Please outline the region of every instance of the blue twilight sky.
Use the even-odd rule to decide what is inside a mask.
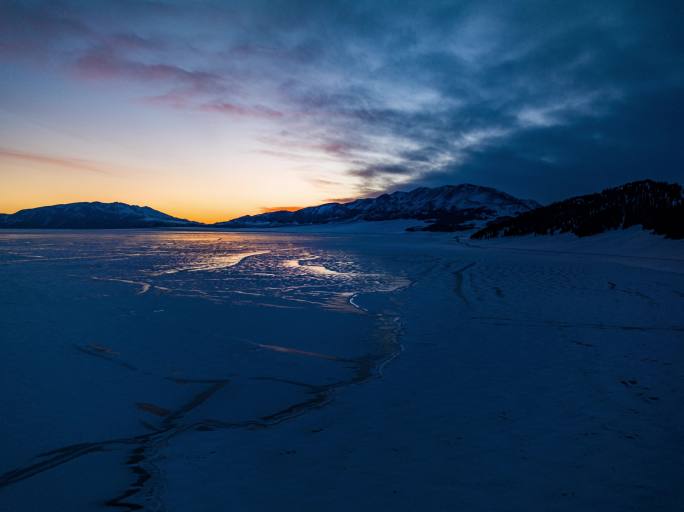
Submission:
[[[116,200],[147,205],[196,220],[219,220],[280,207],[293,207],[417,186],[468,182],[492,186],[513,194],[545,202],[644,177],[683,182],[684,132],[684,1],[536,1],[293,1],[137,1],[0,0],[0,211],[78,200]]]

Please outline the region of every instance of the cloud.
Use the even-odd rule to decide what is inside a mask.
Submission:
[[[318,187],[324,188],[340,186],[340,182],[332,180],[315,177],[310,177],[308,180],[309,182]]]
[[[134,33],[129,33],[121,32],[110,35],[103,38],[103,44],[110,49],[118,51],[159,51],[167,49],[169,46],[168,42],[158,38],[144,37]]]
[[[109,174],[109,171],[101,164],[84,159],[58,156],[23,151],[10,149],[0,148],[0,159],[19,160],[42,165],[55,166],[67,169],[85,171],[100,174]]]
[[[218,103],[207,103],[200,106],[199,109],[205,112],[209,112],[218,113],[231,116],[238,116],[276,119],[284,117],[284,113],[267,107],[262,105],[245,106],[226,102],[222,102]]]
[[[383,164],[373,165],[358,169],[353,169],[349,171],[350,175],[367,179],[370,179],[382,176],[397,176],[410,175],[416,172],[401,165]]]
[[[129,60],[120,57],[108,50],[93,50],[77,59],[74,65],[74,69],[79,75],[89,79],[128,79],[143,82],[160,83],[179,88],[183,90],[197,93],[202,92],[223,92],[225,88],[220,77],[215,74],[204,71],[189,70],[175,65],[156,63],[151,64]]]
[[[557,189],[565,195],[588,193],[625,182],[657,176],[660,180],[684,182],[684,172],[681,164],[684,160],[684,148],[681,144],[681,120],[684,115],[684,95],[680,87],[668,89],[642,95],[639,102],[625,101],[608,116],[586,116],[567,123],[550,126],[539,126],[521,131],[501,142],[476,148],[469,152],[463,164],[451,171],[461,179],[485,185],[494,184],[514,194],[532,197],[546,202],[558,199]],[[413,181],[411,185],[436,184],[431,178]],[[553,179],[554,189],[547,185]],[[658,126],[657,130],[644,128]]]
[[[54,58],[55,49],[65,44],[76,45],[92,39],[94,35],[88,26],[76,17],[70,15],[65,11],[47,9],[33,8],[18,2],[1,2],[0,7],[0,58],[4,60],[34,60],[42,64]]]
[[[78,79],[143,83],[152,91],[143,101],[158,107],[188,109],[258,124],[262,155],[336,167],[331,183],[354,183],[360,195],[419,184],[477,182],[549,200],[601,184],[629,179],[637,174],[682,179],[681,165],[668,155],[681,155],[671,142],[683,130],[672,121],[684,94],[684,34],[678,25],[684,14],[684,4],[675,1],[645,2],[618,0],[574,2],[467,0],[458,3],[431,1],[328,2],[271,0],[196,3],[152,2],[81,3],[64,0],[59,3],[7,4],[0,11],[0,58],[41,58],[60,63],[63,69],[76,70]]]

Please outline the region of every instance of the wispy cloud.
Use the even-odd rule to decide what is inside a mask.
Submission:
[[[67,40],[76,41],[90,40],[94,35],[88,24],[64,9],[46,9],[41,6],[31,6],[17,2],[1,2],[0,7],[0,55],[10,58],[47,58],[62,43]]]
[[[16,160],[23,161],[44,166],[58,167],[64,169],[84,171],[101,174],[109,174],[110,172],[103,164],[84,159],[51,155],[10,149],[0,148],[0,160]]]
[[[151,64],[129,60],[122,58],[107,50],[92,50],[75,61],[74,69],[80,76],[90,79],[126,79],[144,82],[150,82],[178,88],[183,91],[221,93],[226,90],[221,77],[210,72],[189,70],[175,65],[160,63]]]
[[[206,103],[200,106],[199,110],[207,112],[217,113],[230,116],[255,117],[259,118],[276,119],[284,117],[284,113],[270,108],[263,105],[239,105],[234,103],[224,102]]]

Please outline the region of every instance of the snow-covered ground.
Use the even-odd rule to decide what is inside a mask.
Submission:
[[[684,244],[632,230],[583,239],[563,236],[473,242],[447,234],[411,233],[375,227],[312,233],[143,232],[95,233],[0,233],[1,370],[5,384],[0,392],[2,451],[0,486],[0,510],[99,510],[105,502],[122,507],[175,511],[349,510],[504,511],[535,510],[676,511],[684,500],[680,475],[684,457]]]
[[[327,224],[316,224],[296,226],[285,226],[273,228],[259,228],[229,229],[230,232],[273,233],[326,234],[394,234],[405,233],[408,228],[419,227],[423,227],[427,225],[425,221],[413,219],[401,219],[397,220],[340,222]]]

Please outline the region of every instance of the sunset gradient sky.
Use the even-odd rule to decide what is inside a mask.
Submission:
[[[684,15],[681,2],[583,1],[310,1],[24,1],[1,0],[0,15],[0,213],[54,203],[99,200],[145,204],[174,215],[204,221],[218,221],[280,207],[294,207],[424,185],[468,182],[491,186],[544,202],[646,177],[681,182],[684,172],[681,122],[684,117]]]

